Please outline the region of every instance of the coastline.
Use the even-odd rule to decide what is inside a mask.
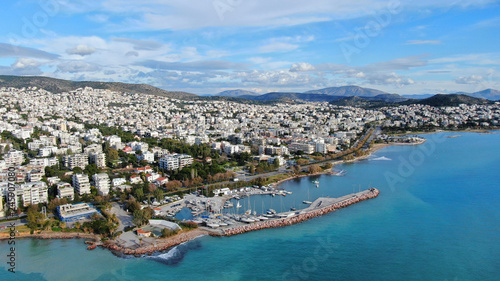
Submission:
[[[101,240],[99,236],[95,234],[88,233],[70,232],[66,233],[62,232],[44,231],[41,231],[41,233],[33,234],[26,232],[17,232],[15,238],[18,239],[25,239],[29,238],[36,239],[90,239],[96,242]],[[0,232],[0,241],[5,240],[9,240],[10,236],[9,232]]]
[[[99,235],[86,233],[63,233],[59,232],[43,231],[39,234],[19,233],[15,238],[54,239],[89,239],[93,240],[88,249],[93,249],[97,246],[108,249],[116,256],[132,256],[139,257],[143,255],[150,255],[154,253],[164,251],[183,243],[190,241],[203,236],[230,236],[252,231],[269,228],[282,227],[302,222],[337,210],[368,199],[375,198],[379,195],[379,190],[375,189],[362,192],[369,192],[368,194],[356,195],[339,202],[316,209],[307,211],[294,216],[267,221],[263,221],[247,225],[243,225],[218,231],[202,227],[193,230],[182,232],[171,237],[165,238],[158,238],[155,243],[143,246],[133,249],[120,246],[117,240],[109,240],[102,242]],[[332,160],[333,167],[339,164],[346,163],[351,163],[369,158],[375,152],[385,147],[393,145],[419,145],[426,141],[416,143],[391,143],[375,144],[368,150],[368,154],[361,156],[351,160]],[[303,174],[290,177],[276,182],[276,186],[286,181],[298,178],[329,174],[334,175],[335,173],[330,169],[321,172],[312,174]],[[0,241],[9,239],[8,233],[0,233]],[[319,197],[315,202],[320,199]]]

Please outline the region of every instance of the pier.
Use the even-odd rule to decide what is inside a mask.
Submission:
[[[278,214],[281,218],[264,221],[261,221],[249,224],[228,227],[219,229],[221,236],[230,236],[256,230],[286,226],[298,223],[320,216],[365,200],[377,197],[380,193],[378,189],[372,188],[361,192],[351,194],[337,198],[322,197],[317,199],[308,207],[304,209],[296,211],[282,213]]]

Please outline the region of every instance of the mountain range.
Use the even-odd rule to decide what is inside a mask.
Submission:
[[[16,88],[31,87],[37,87],[55,93],[67,92],[75,90],[79,88],[91,87],[95,89],[106,89],[114,91],[147,94],[163,96],[166,96],[171,98],[182,99],[197,97],[197,95],[180,91],[168,91],[146,84],[131,84],[116,82],[105,82],[83,81],[78,81],[78,82],[52,78],[37,76],[14,76],[0,75],[0,87],[12,87]]]
[[[486,104],[493,100],[500,100],[500,91],[492,89],[471,93],[460,92],[452,94],[428,96],[424,95],[404,96],[393,94],[378,90],[356,86],[350,86],[332,87],[300,93],[294,92],[273,92],[261,95],[254,92],[243,90],[231,90],[222,92],[214,96],[200,96],[190,93],[179,91],[169,91],[145,84],[132,84],[113,82],[77,81],[78,82],[39,76],[14,76],[0,75],[0,87],[13,87],[17,88],[28,87],[38,87],[54,93],[67,92],[86,87],[91,87],[97,89],[107,89],[115,91],[156,95],[179,99],[190,100],[229,100],[244,103],[257,103],[266,104],[278,102],[329,102],[340,105],[349,105],[365,107],[376,107],[388,105],[407,104],[425,104],[442,106],[464,103]]]

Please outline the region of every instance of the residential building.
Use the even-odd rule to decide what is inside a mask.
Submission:
[[[76,192],[80,195],[86,194],[90,194],[91,190],[90,189],[90,184],[88,176],[85,174],[74,174],[72,180],[75,191]]]
[[[95,164],[100,168],[106,167],[106,156],[104,153],[100,152],[90,152],[89,155],[90,164]]]
[[[79,203],[77,204],[70,204],[62,205],[57,207],[57,211],[61,221],[66,222],[72,222],[84,219],[89,219],[95,214],[99,214],[98,210],[92,205],[87,203]]]
[[[11,150],[5,155],[3,157],[8,168],[9,167],[14,167],[21,166],[24,161],[24,153],[21,151]]]
[[[60,198],[66,198],[70,200],[74,200],[74,189],[69,183],[61,182],[57,184],[57,197]]]
[[[63,158],[63,165],[69,169],[72,170],[76,167],[80,167],[81,169],[85,169],[85,167],[89,164],[88,157],[86,154],[73,154],[75,155],[71,155],[65,156]]]
[[[93,177],[94,186],[97,188],[99,195],[106,195],[109,193],[110,187],[110,182],[108,174],[104,173],[100,173],[98,174],[94,174]]]
[[[48,201],[48,188],[45,182],[37,181],[39,182],[33,182],[22,184],[21,183],[20,188],[22,191],[22,197],[24,206],[27,206],[31,204],[47,203]]]
[[[193,163],[193,159],[191,156],[184,154],[171,154],[165,156],[160,159],[159,163],[160,169],[164,170],[168,170],[170,171],[178,169],[182,169],[183,167],[191,165]]]

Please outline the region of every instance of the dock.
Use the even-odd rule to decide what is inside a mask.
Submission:
[[[359,192],[336,198],[321,197],[317,199],[309,206],[307,208],[295,211],[286,212],[277,214],[276,218],[271,219],[248,224],[237,224],[219,229],[218,230],[222,236],[230,236],[252,231],[268,228],[280,227],[294,224],[302,222],[334,211],[355,204],[359,202],[377,197],[380,193],[378,189],[373,188]]]

